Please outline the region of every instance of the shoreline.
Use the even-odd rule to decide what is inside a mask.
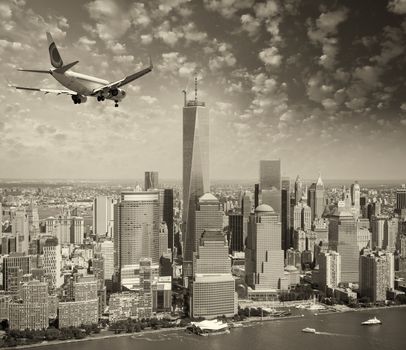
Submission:
[[[98,335],[94,335],[81,339],[58,340],[24,345],[19,345],[11,348],[18,349],[23,349],[47,346],[89,341],[123,337],[132,337],[137,338],[147,334],[157,334],[169,332],[175,332],[184,331],[187,327],[174,327],[172,328],[163,328],[156,330],[149,329],[144,331],[131,333],[127,333],[113,334],[115,333],[107,334],[99,333]],[[302,315],[293,315],[278,317],[267,316],[265,317],[251,317],[241,321],[236,321],[232,323],[248,324],[253,323],[253,324],[273,321],[294,319],[306,317],[307,316],[300,314]],[[338,314],[350,312],[358,312],[389,309],[406,308],[406,305],[392,305],[390,306],[379,306],[367,308],[362,308],[356,309],[348,308],[344,310],[329,311],[318,313],[318,316],[325,315]],[[2,347],[1,349],[12,349],[9,347]],[[109,330],[104,332],[110,332]]]

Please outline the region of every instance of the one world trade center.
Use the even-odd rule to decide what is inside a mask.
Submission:
[[[188,277],[192,276],[193,270],[192,266],[196,235],[195,228],[195,217],[196,207],[199,197],[210,190],[209,171],[209,115],[204,102],[198,101],[197,94],[196,79],[195,82],[195,99],[187,101],[185,93],[185,103],[183,109],[183,221],[183,276]]]

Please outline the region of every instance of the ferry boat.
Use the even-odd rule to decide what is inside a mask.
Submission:
[[[307,328],[302,329],[302,332],[308,333],[312,333],[314,334],[316,333],[316,329],[312,328],[311,328],[305,327]]]
[[[378,319],[377,320],[376,316],[373,318],[368,320],[361,323],[363,325],[379,325],[383,323]]]

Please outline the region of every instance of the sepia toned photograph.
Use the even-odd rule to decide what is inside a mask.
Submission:
[[[406,19],[406,0],[0,0],[0,348],[51,350],[227,350],[300,350],[392,350],[406,347]]]

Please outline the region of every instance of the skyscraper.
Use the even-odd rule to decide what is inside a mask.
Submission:
[[[122,192],[120,201],[115,205],[114,218],[114,235],[115,259],[115,264],[119,269],[125,265],[138,264],[141,258],[151,258],[153,263],[159,263],[159,194],[156,190],[146,192]]]
[[[145,172],[145,176],[144,187],[145,191],[148,191],[150,189],[158,189],[158,172],[156,171],[147,171]]]
[[[113,242],[109,240],[105,240],[97,245],[97,251],[102,255],[103,259],[104,266],[103,267],[104,270],[105,282],[108,289],[111,290],[111,286],[114,272],[114,244]]]
[[[236,213],[232,213],[228,215],[229,221],[229,228],[231,235],[231,245],[230,243],[231,248],[231,252],[238,251],[236,252],[243,251],[244,251],[244,245],[243,222],[243,214]]]
[[[314,217],[317,218],[321,218],[325,208],[325,200],[324,185],[321,178],[320,174],[316,183],[315,200],[315,204]]]
[[[402,209],[406,209],[406,186],[404,185],[402,185],[402,187],[397,189],[396,194],[396,211],[400,214]]]
[[[281,189],[281,164],[280,160],[260,160],[260,190],[267,189],[272,189],[273,187],[279,190]]]
[[[198,203],[195,214],[195,240],[194,244],[193,251],[196,252],[199,246],[200,242],[200,238],[204,231],[209,230],[222,230],[223,224],[223,212],[221,209],[219,201],[215,196],[210,193],[206,193],[198,199]]]
[[[15,253],[8,256],[3,257],[3,268],[2,272],[3,282],[3,289],[7,292],[11,294],[16,294],[18,291],[19,285],[21,281],[21,277],[25,274],[31,273],[31,269],[33,268],[33,257],[31,256],[24,255],[20,253]]]
[[[355,181],[355,183],[351,185],[351,197],[352,205],[359,214],[360,210],[360,187],[357,181]]]
[[[303,196],[303,184],[301,179],[299,175],[297,175],[297,176],[294,187],[295,200],[295,204],[299,203],[301,200]]]
[[[12,234],[16,239],[16,251],[19,253],[28,253],[29,238],[29,227],[28,216],[24,207],[20,207],[15,210],[12,215]]]
[[[163,202],[163,209],[162,207],[163,215],[163,221],[166,223],[168,232],[168,248],[172,250],[173,252],[174,244],[174,234],[173,207],[173,189],[169,188],[165,188],[163,194],[164,197]]]
[[[167,226],[165,222],[161,222],[160,224],[159,233],[159,258],[164,255],[167,254],[168,250],[168,230]]]
[[[324,291],[326,287],[334,288],[338,288],[338,286],[341,280],[341,255],[334,251],[329,252],[323,252],[318,255],[319,269],[318,281],[320,290]]]
[[[253,290],[267,290],[280,288],[280,281],[284,274],[284,253],[281,247],[281,224],[277,213],[269,205],[263,204],[255,208],[255,213],[250,216],[248,237],[246,251],[246,282]]]
[[[336,212],[330,217],[329,226],[329,241],[330,249],[334,250],[341,255],[341,282],[353,282],[357,283],[359,278],[359,251],[357,243],[357,229],[356,222],[352,214],[346,211],[341,211],[340,213]]]
[[[235,282],[231,274],[231,263],[228,254],[228,242],[220,230],[205,230],[199,241],[198,249],[194,256],[194,279],[192,288],[191,316],[196,317],[214,318],[223,315],[232,316],[237,312],[237,297],[235,291]]]
[[[260,188],[262,199],[262,203],[269,205],[279,214],[281,214],[281,164],[280,160],[260,160]]]
[[[47,280],[50,292],[53,292],[63,284],[63,279],[61,275],[62,263],[61,246],[60,246],[57,238],[53,237],[46,240],[43,249],[44,254],[43,263],[43,267],[45,271],[45,276]]]
[[[183,108],[183,250],[184,276],[191,276],[192,272],[192,266],[193,254],[196,242],[195,225],[195,213],[198,200],[203,194],[209,192],[210,188],[209,175],[209,115],[204,102],[198,101],[197,96],[197,78],[195,78],[195,99],[187,102],[185,97],[185,104]]]
[[[26,210],[28,218],[28,221],[30,238],[31,240],[39,234],[39,218],[38,207],[31,202],[29,207]],[[0,215],[0,223],[1,221],[1,213]]]
[[[388,216],[384,215],[377,215],[376,217],[374,214],[371,218],[371,222],[372,240],[371,244],[372,244],[371,248],[374,249],[379,248],[379,249],[383,248],[383,243],[385,235],[386,234],[387,235],[388,226],[387,225]]]
[[[395,217],[394,217],[387,220],[386,231],[384,232],[383,247],[383,248],[389,252],[395,252],[396,248],[396,242],[398,238],[399,226],[399,218]]]
[[[303,202],[299,202],[298,204],[293,207],[292,224],[293,231],[299,228],[303,230],[307,230],[311,229],[312,220],[311,219],[311,209],[307,204]]]
[[[252,199],[252,193],[248,191],[245,191],[242,200],[241,208],[242,206],[243,224],[243,245],[245,245],[245,241],[247,236],[248,230],[248,222],[250,214],[251,214],[253,202]]]
[[[287,177],[282,178],[281,202],[282,207],[281,208],[281,213],[282,235],[282,249],[285,251],[289,249],[291,245],[290,230],[290,179]]]
[[[255,184],[254,187],[254,208],[258,207],[260,203],[260,184]]]
[[[361,297],[369,297],[371,302],[382,301],[387,300],[386,295],[388,290],[392,290],[394,287],[394,258],[392,253],[381,251],[375,251],[373,252],[369,251],[360,256],[360,274],[359,289]]]
[[[97,196],[93,202],[93,233],[99,236],[106,236],[112,237],[114,214],[114,201],[111,197],[107,196]]]
[[[312,183],[308,189],[307,203],[308,205],[311,209],[311,222],[312,220],[312,223],[315,218],[315,214],[316,196],[316,183]]]
[[[71,218],[70,235],[70,243],[74,244],[78,244],[78,245],[83,243],[84,235],[84,221],[83,217],[78,217],[76,216]]]

